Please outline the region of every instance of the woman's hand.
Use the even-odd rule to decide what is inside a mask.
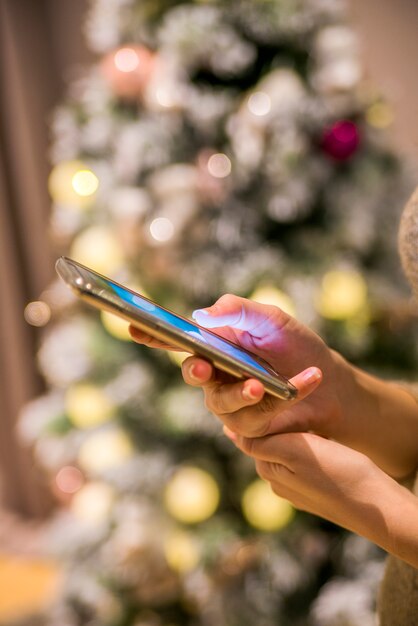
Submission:
[[[342,417],[342,410],[338,388],[338,363],[343,359],[330,350],[318,335],[277,307],[264,305],[232,295],[224,295],[212,307],[194,313],[195,320],[203,327],[212,329],[219,335],[262,357],[278,371],[288,378],[298,390],[297,399],[290,401],[283,401],[265,393],[262,384],[255,379],[240,381],[212,367],[208,362],[196,357],[187,358],[182,367],[184,380],[189,384],[203,387],[207,408],[220,418],[231,429],[245,436],[261,436],[268,433],[312,430],[325,436],[335,436]],[[131,327],[131,334],[134,340],[152,347],[172,348]],[[323,382],[311,397],[311,392],[317,388],[323,377]]]
[[[275,494],[288,500],[297,508],[317,515],[365,537],[414,566],[418,568],[418,536],[416,530],[418,523],[418,499],[379,468],[365,455],[340,444],[309,433],[292,433],[266,436],[261,438],[245,438],[224,428],[225,433],[241,451],[255,459],[258,475],[270,483]]]
[[[224,295],[212,307],[193,313],[197,323],[259,355],[290,380],[298,390],[298,398],[285,402],[265,393],[261,382],[255,379],[240,381],[214,368],[202,358],[190,357],[184,361],[182,368],[184,380],[190,385],[203,387],[207,408],[220,418],[230,430],[247,437],[258,437],[274,433],[311,431],[324,437],[334,439],[366,454],[387,473],[397,478],[405,478],[418,469],[418,403],[408,392],[396,385],[375,378],[349,364],[343,357],[329,348],[317,334],[278,308],[261,304],[232,295]],[[168,349],[172,348],[131,327],[133,340],[150,346]]]

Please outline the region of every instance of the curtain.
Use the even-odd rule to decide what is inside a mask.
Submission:
[[[49,204],[46,181],[49,167],[47,155],[48,135],[48,117],[53,106],[62,95],[62,65],[69,60],[63,45],[75,50],[74,40],[81,37],[80,24],[85,1],[66,3],[62,0],[0,0],[0,505],[26,516],[41,517],[50,509],[50,499],[39,470],[34,466],[30,452],[21,446],[14,426],[21,406],[42,391],[42,383],[36,369],[35,353],[40,331],[28,325],[23,318],[24,306],[31,301],[36,300],[53,276],[53,260],[47,237]],[[65,36],[61,38],[58,31],[65,28]],[[71,40],[70,32],[76,33]]]

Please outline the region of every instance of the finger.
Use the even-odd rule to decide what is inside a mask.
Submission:
[[[183,349],[172,345],[162,341],[131,325],[130,324],[129,329],[130,336],[135,342],[150,347],[163,349],[171,351],[184,351]]]
[[[206,390],[206,405],[210,411],[220,417],[227,427],[245,437],[261,437],[268,434],[289,431],[295,431],[308,430],[310,426],[306,418],[310,413],[301,409],[292,411],[290,409],[313,392],[322,380],[322,371],[315,367],[311,367],[298,374],[291,381],[299,391],[297,397],[291,401],[284,401],[265,393],[261,382],[254,379],[232,385],[219,385]],[[281,416],[286,415],[286,420]]]
[[[205,309],[198,309],[193,312],[192,317],[202,326],[209,328],[215,328],[228,326],[251,333],[255,337],[262,338],[273,331],[276,332],[285,326],[288,321],[292,318],[283,311],[277,307],[269,305],[265,305],[230,294],[226,294],[219,299],[214,305]]]
[[[215,382],[215,371],[212,365],[208,362],[198,357],[191,356],[185,359],[185,360],[182,364],[182,373],[184,381],[188,384],[194,386],[207,386],[210,384]]]

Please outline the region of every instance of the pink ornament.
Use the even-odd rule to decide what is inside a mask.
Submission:
[[[101,70],[105,78],[115,95],[123,99],[133,100],[140,98],[150,79],[154,71],[155,59],[156,55],[146,48],[142,46],[134,45],[126,45],[111,52],[105,56],[101,64]]]
[[[340,120],[324,131],[321,143],[323,150],[333,159],[339,161],[344,161],[349,159],[356,151],[359,145],[360,140],[360,136],[358,128],[354,123],[348,120]]]

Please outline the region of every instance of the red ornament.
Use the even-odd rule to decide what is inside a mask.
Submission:
[[[321,143],[323,150],[333,159],[339,161],[345,161],[352,157],[359,145],[360,141],[360,136],[358,128],[352,121],[346,120],[340,120],[324,131]]]
[[[134,45],[127,45],[114,50],[106,55],[101,64],[101,70],[105,78],[115,95],[123,99],[136,99],[141,96],[151,77],[154,69],[156,55],[146,48],[142,46]]]

